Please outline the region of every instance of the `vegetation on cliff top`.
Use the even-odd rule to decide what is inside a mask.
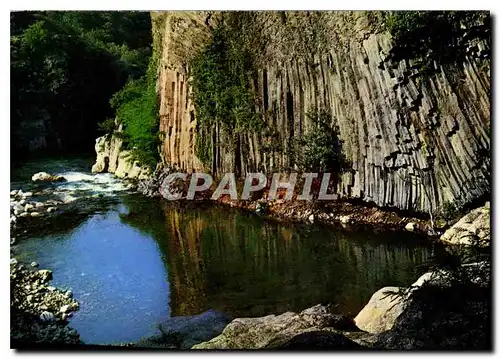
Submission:
[[[427,70],[431,68],[433,61],[442,64],[453,62],[465,54],[467,41],[462,41],[466,36],[490,36],[483,24],[487,24],[489,15],[488,11],[399,11],[383,12],[379,13],[385,25],[385,29],[391,33],[395,42],[395,48],[393,53],[396,58],[412,58],[420,60],[422,68]]]

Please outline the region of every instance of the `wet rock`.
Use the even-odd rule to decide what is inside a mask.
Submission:
[[[59,313],[66,313],[70,311],[70,305],[65,305],[61,307],[59,311],[61,312]]]
[[[15,258],[11,258],[10,260],[10,264],[13,265],[17,265],[18,263],[17,259]]]
[[[20,214],[19,217],[24,217],[22,218],[30,216],[30,213],[26,212],[24,212]]]
[[[40,213],[38,212],[31,212],[30,215],[32,217],[39,217],[40,215]]]
[[[25,205],[24,209],[27,213],[28,212],[33,209],[34,209],[34,206],[33,205],[28,203],[28,204]]]
[[[31,267],[38,267],[38,263],[34,261],[31,263]]]
[[[314,222],[314,214],[312,214],[308,217],[308,221],[312,223]]]
[[[33,192],[26,192],[21,195],[24,197],[29,197],[33,196]]]
[[[69,290],[65,292],[65,296],[69,298],[70,298],[74,295],[73,294],[71,290]]]
[[[48,207],[46,211],[47,213],[51,213],[56,211],[56,208],[54,207]]]
[[[10,192],[10,196],[16,196],[18,194],[18,190],[13,190]]]
[[[52,175],[46,172],[41,172],[34,174],[32,177],[32,181],[35,182],[46,182],[44,181],[51,182],[58,182],[65,181],[65,178],[61,176],[57,175]]]

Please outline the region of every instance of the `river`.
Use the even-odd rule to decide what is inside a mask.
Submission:
[[[135,341],[154,332],[156,325],[171,317],[197,315],[209,309],[221,311],[232,317],[258,316],[301,310],[319,303],[331,303],[339,314],[356,315],[374,292],[384,286],[410,285],[424,270],[419,266],[430,261],[441,251],[440,246],[409,232],[376,232],[368,230],[347,230],[319,225],[280,223],[227,207],[203,204],[186,206],[162,200],[147,198],[128,189],[127,185],[108,174],[90,174],[91,159],[66,159],[33,161],[13,170],[11,188],[31,189],[41,200],[53,196],[69,199],[68,211],[49,219],[30,219],[30,225],[15,232],[16,243],[13,247],[16,259],[28,263],[34,261],[53,272],[53,285],[71,290],[81,307],[70,320],[70,325],[76,329],[84,342],[95,344],[115,344]],[[46,186],[37,186],[30,183],[31,174],[44,171],[65,176],[68,182]]]

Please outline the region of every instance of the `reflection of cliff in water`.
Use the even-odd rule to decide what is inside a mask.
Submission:
[[[211,308],[225,312],[233,316],[259,316],[291,310],[299,310],[318,303],[334,303],[340,313],[354,313],[361,309],[373,292],[386,285],[408,285],[417,278],[416,266],[430,259],[433,251],[430,244],[417,241],[410,234],[398,233],[375,234],[371,232],[347,232],[319,226],[293,225],[284,225],[268,222],[256,216],[243,214],[236,210],[214,206],[206,208],[186,208],[166,202],[160,203],[163,213],[152,200],[144,213],[142,206],[125,217],[126,222],[154,235],[166,255],[171,291],[170,305],[173,315],[195,315]]]

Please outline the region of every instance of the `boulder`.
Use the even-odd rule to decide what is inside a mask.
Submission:
[[[192,349],[246,349],[279,348],[285,345],[296,336],[306,332],[316,331],[328,328],[332,329],[337,326],[348,327],[354,330],[359,330],[353,323],[343,316],[336,315],[331,313],[328,307],[320,305],[316,305],[303,311],[300,313],[288,312],[278,315],[269,315],[264,317],[254,318],[238,318],[229,323],[220,335],[206,342],[193,346]],[[290,345],[295,345],[293,341]]]
[[[380,333],[392,328],[397,318],[404,310],[407,304],[404,300],[403,296],[392,294],[392,293],[400,291],[400,287],[384,287],[373,294],[368,303],[357,315],[354,320],[355,324],[361,329],[370,333]]]
[[[41,172],[34,174],[32,177],[32,181],[35,182],[58,182],[65,181],[65,178],[61,176],[57,175],[52,175],[46,172]]]
[[[490,206],[488,201],[485,206],[473,210],[463,217],[451,227],[440,237],[441,241],[451,244],[462,245],[468,246],[473,244],[477,244],[483,246],[488,246],[490,243]]]
[[[174,348],[189,349],[194,345],[210,339],[220,334],[224,328],[229,323],[230,318],[223,313],[213,310],[209,310],[199,315],[193,316],[183,316],[173,317],[166,320],[158,326],[158,333],[153,336],[141,339],[135,346],[150,348]]]
[[[405,225],[405,230],[406,230],[410,232],[414,232],[416,228],[416,224],[414,222],[410,222]]]

